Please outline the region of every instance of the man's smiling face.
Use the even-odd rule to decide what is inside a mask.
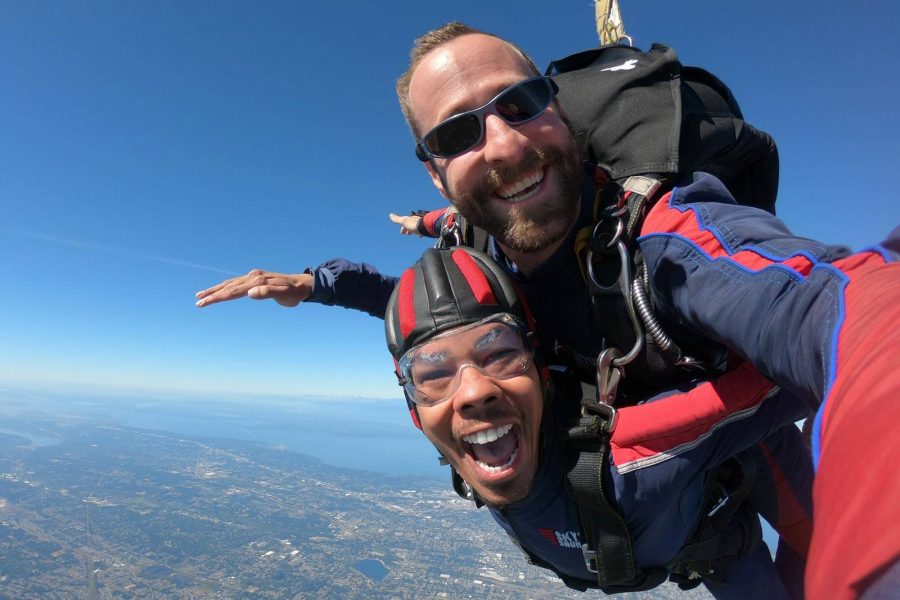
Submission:
[[[485,340],[503,346],[503,340],[496,340],[497,324],[484,324],[447,337],[436,338],[423,346],[420,352],[429,359],[422,369],[414,368],[412,378],[418,380],[434,377],[458,377],[458,383],[448,400],[433,406],[418,406],[418,414],[424,433],[440,452],[487,503],[494,506],[505,506],[524,498],[530,491],[538,464],[543,400],[542,386],[534,364],[506,379],[493,377],[470,365],[486,365],[491,361],[503,360],[502,350],[482,350]],[[457,371],[456,365],[466,365]]]
[[[496,237],[506,248],[525,253],[541,251],[562,239],[576,219],[582,178],[578,145],[554,102],[541,116],[529,122],[513,127],[495,114],[486,114],[484,122],[485,133],[479,145],[456,156],[434,159],[427,167],[435,185],[471,221]],[[507,87],[536,75],[522,56],[512,47],[498,38],[481,34],[467,34],[440,46],[425,56],[412,75],[409,91],[409,100],[418,131],[425,132],[453,115],[482,106]]]

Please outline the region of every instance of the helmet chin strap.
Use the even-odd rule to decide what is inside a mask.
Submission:
[[[462,498],[473,501],[478,509],[486,504],[470,484],[463,479],[444,456],[440,455],[439,460],[442,464],[450,465],[451,471],[451,478],[454,491]]]
[[[421,431],[423,430],[416,406],[413,402],[411,402],[407,396],[407,402],[409,409],[410,416],[415,427]]]

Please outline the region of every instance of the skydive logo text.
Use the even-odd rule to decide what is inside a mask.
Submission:
[[[574,531],[564,532],[560,532],[550,529],[538,529],[539,533],[554,545],[562,547],[580,549],[582,545],[579,538],[579,532]]]

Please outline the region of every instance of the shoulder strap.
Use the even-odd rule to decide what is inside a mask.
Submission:
[[[635,562],[631,538],[624,520],[608,498],[604,483],[604,474],[608,466],[610,432],[615,426],[615,410],[608,406],[586,399],[582,402],[584,409],[576,425],[567,430],[567,449],[570,454],[570,465],[566,479],[566,489],[577,503],[583,543],[582,548],[587,569],[596,574],[598,587],[607,593],[648,590],[655,587],[668,577],[665,569],[655,569],[645,572]]]

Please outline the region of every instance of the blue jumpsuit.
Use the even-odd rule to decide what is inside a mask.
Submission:
[[[650,276],[651,292],[666,330],[683,346],[701,346],[715,341],[748,359],[766,376],[803,397],[817,414],[813,443],[821,455],[817,484],[817,522],[816,565],[807,572],[817,583],[813,596],[825,594],[851,598],[900,559],[900,534],[879,537],[879,527],[900,521],[900,478],[890,476],[893,452],[885,451],[886,440],[893,439],[892,426],[900,421],[900,379],[897,375],[896,347],[900,347],[900,229],[885,243],[853,255],[846,249],[796,237],[777,218],[763,211],[736,205],[719,180],[699,173],[691,184],[678,188],[656,203],[645,219],[638,240]],[[590,299],[573,247],[575,231],[589,224],[593,193],[583,195],[580,222],[561,249],[525,278],[492,242],[488,250],[514,276],[535,315],[541,339],[569,347],[586,356],[595,356],[602,341],[590,331]],[[769,466],[771,487],[758,495],[764,505],[758,509],[780,534],[779,556],[783,564],[806,556],[810,532],[812,466],[781,445],[765,441],[758,447]],[[361,309],[381,318],[395,281],[370,267],[336,260],[315,269],[316,285],[311,300]],[[874,519],[872,498],[887,498]],[[864,482],[865,494],[846,482]]]
[[[712,381],[692,384],[681,390],[660,395],[643,404],[620,409],[611,444],[607,485],[632,537],[635,560],[641,568],[666,567],[688,540],[704,506],[703,490],[705,473],[729,457],[751,448],[761,439],[779,435],[808,409],[798,397],[780,391],[746,364]],[[565,489],[565,453],[563,444],[549,443],[542,448],[541,461],[530,494],[523,500],[503,509],[490,508],[493,517],[518,545],[562,574],[581,581],[586,587],[596,587],[596,577],[587,570],[581,548],[577,506]],[[703,581],[716,598],[726,599],[766,598],[772,600],[790,597],[764,544],[754,551],[728,563],[721,582]],[[545,435],[551,435],[564,419],[565,405],[578,399],[557,399],[546,404],[543,424]]]

